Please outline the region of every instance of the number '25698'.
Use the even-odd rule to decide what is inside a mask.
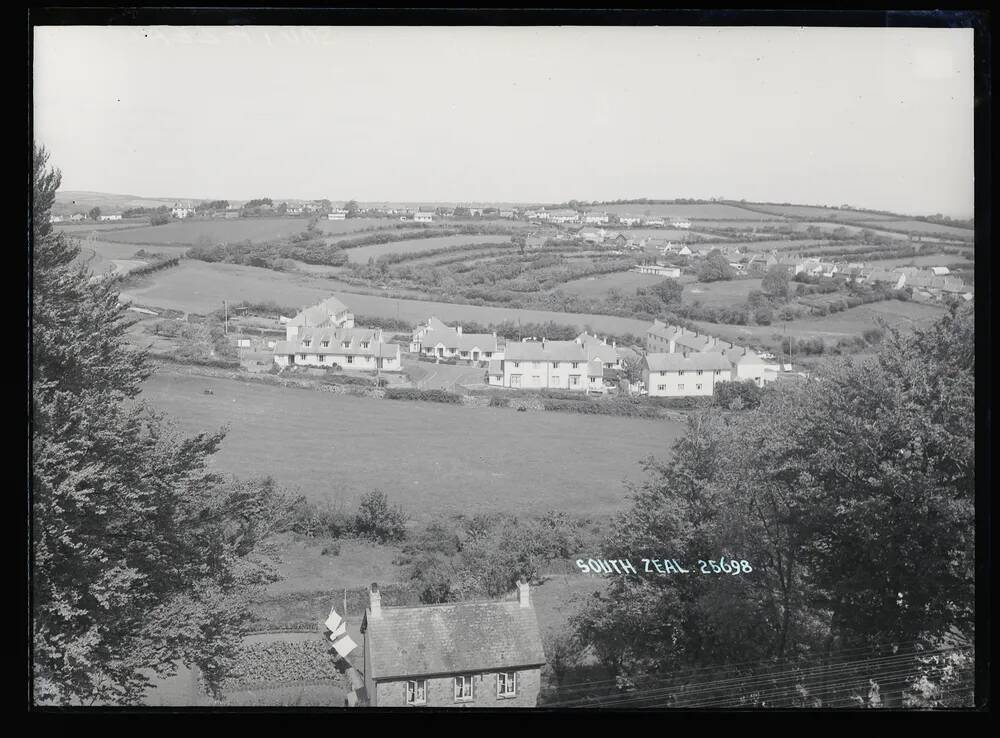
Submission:
[[[718,561],[710,560],[707,561],[699,560],[698,563],[701,573],[706,574],[717,574],[724,573],[734,575],[750,573],[754,570],[747,560],[740,560],[720,558]]]

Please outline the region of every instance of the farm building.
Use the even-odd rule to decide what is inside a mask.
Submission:
[[[528,583],[519,583],[517,600],[464,602],[405,607],[382,607],[377,584],[370,587],[370,602],[361,625],[364,644],[364,691],[368,707],[536,707],[540,689],[541,669],[546,662],[536,614],[531,603]]]
[[[328,220],[346,220],[347,211],[343,210],[334,210],[328,214]]]
[[[637,265],[631,270],[639,273],[665,277],[670,278],[678,278],[682,275],[679,267],[671,267],[659,265]]]
[[[286,341],[294,341],[303,328],[322,327],[343,327],[352,328],[354,324],[354,316],[342,302],[334,296],[308,308],[304,308],[295,316],[289,319],[281,318],[286,327]]]
[[[413,220],[416,222],[433,222],[434,217],[434,213],[430,212],[421,211],[413,213]]]
[[[489,361],[504,358],[503,345],[495,334],[464,334],[461,326],[449,326],[436,318],[431,316],[426,324],[417,327],[412,334],[409,351],[427,356],[442,358],[455,358],[472,361]]]
[[[401,371],[401,353],[398,344],[384,344],[381,328],[365,329],[343,326],[339,327],[300,327],[294,339],[276,343],[274,350],[274,362],[281,367],[293,365],[328,367],[338,366],[344,369],[395,371]]]

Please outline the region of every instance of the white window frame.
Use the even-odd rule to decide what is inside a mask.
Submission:
[[[472,675],[460,675],[455,677],[453,682],[454,692],[454,702],[470,702],[474,700],[474,688]],[[464,695],[467,690],[469,695]]]
[[[658,391],[666,391],[666,385],[664,384],[659,384],[658,387]]]
[[[677,390],[684,390],[684,384],[678,384],[677,388],[679,389]]]
[[[408,705],[425,705],[427,702],[427,685],[426,680],[408,680],[405,686],[405,703]],[[422,698],[417,699],[418,692],[422,694]],[[418,691],[418,684],[420,686]]]
[[[507,699],[517,697],[517,672],[512,671],[510,672],[501,672],[497,674],[497,699]]]
[[[347,355],[346,358],[346,362],[349,364],[353,364],[354,356],[352,355]]]

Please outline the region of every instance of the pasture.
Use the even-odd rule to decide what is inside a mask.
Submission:
[[[423,238],[352,248],[345,251],[350,261],[358,263],[366,263],[372,258],[376,258],[388,254],[404,254],[419,253],[436,249],[471,244],[477,245],[484,244],[511,245],[510,236],[500,235],[455,235],[429,238]]]
[[[907,329],[932,323],[945,313],[945,308],[937,305],[907,301],[890,300],[866,304],[822,317],[818,316],[786,323],[777,320],[771,326],[746,326],[715,324],[702,321],[694,321],[701,331],[738,343],[750,343],[770,342],[775,335],[786,335],[804,339],[818,337],[831,341],[846,337],[860,336],[864,330],[875,327],[878,320],[884,320],[889,326]]]
[[[89,221],[52,224],[55,231],[65,233],[69,235],[83,237],[89,236],[94,231],[99,232],[133,229],[148,226],[148,219],[132,219],[120,221]]]
[[[613,213],[618,215],[674,217],[691,219],[714,220],[753,218],[754,213],[734,205],[718,203],[700,203],[698,204],[621,204],[592,206],[588,211]],[[779,216],[774,218],[780,220]]]
[[[685,284],[682,300],[687,304],[692,304],[697,301],[707,306],[732,306],[746,302],[748,296],[751,291],[761,289],[761,279],[747,278],[746,279],[724,280],[706,283],[696,282]]]
[[[314,304],[334,294],[348,305],[355,314],[422,322],[431,314],[447,322],[472,321],[484,324],[507,321],[538,322],[554,321],[611,334],[644,334],[648,323],[640,320],[611,316],[467,305],[349,293],[338,289],[333,282],[317,277],[281,273],[261,268],[184,259],[179,266],[149,275],[142,283],[124,288],[123,297],[145,305],[204,314],[220,308],[223,300],[257,302],[272,301],[280,305],[303,306]]]
[[[666,277],[638,273],[629,271],[600,275],[569,281],[559,285],[558,289],[568,293],[586,297],[600,297],[606,295],[609,290],[615,289],[625,293],[632,293],[638,288],[647,287],[662,282]]]
[[[780,205],[747,203],[747,206],[761,212],[792,218],[819,218],[846,221],[890,220],[898,216],[818,206],[800,205]]]
[[[974,239],[975,233],[974,229],[943,225],[916,220],[892,220],[881,223],[884,227],[901,230],[916,234],[944,234],[955,238],[970,240]]]
[[[206,240],[213,244],[249,241],[262,241],[287,237],[305,230],[309,220],[299,217],[269,218],[252,218],[197,220],[190,219],[175,221],[162,225],[131,229],[126,232],[106,234],[105,239],[113,241],[122,241],[146,245],[194,245]]]
[[[603,416],[440,405],[434,403],[381,400],[176,373],[163,368],[143,385],[142,399],[176,419],[180,432],[191,434],[231,427],[220,449],[210,463],[215,471],[247,477],[270,475],[280,484],[316,500],[327,500],[355,508],[363,494],[378,487],[417,520],[428,521],[443,514],[514,511],[529,514],[554,508],[581,515],[609,515],[622,508],[626,480],[637,482],[645,478],[638,461],[652,455],[663,458],[685,429],[680,423]]]

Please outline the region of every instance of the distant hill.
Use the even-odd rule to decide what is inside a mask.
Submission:
[[[176,203],[192,205],[202,201],[198,199],[184,198],[150,198],[124,194],[66,190],[57,192],[52,212],[57,215],[70,215],[77,212],[85,213],[94,207],[100,208],[103,213],[120,213],[127,209],[141,207],[154,208],[162,206],[172,207]]]

